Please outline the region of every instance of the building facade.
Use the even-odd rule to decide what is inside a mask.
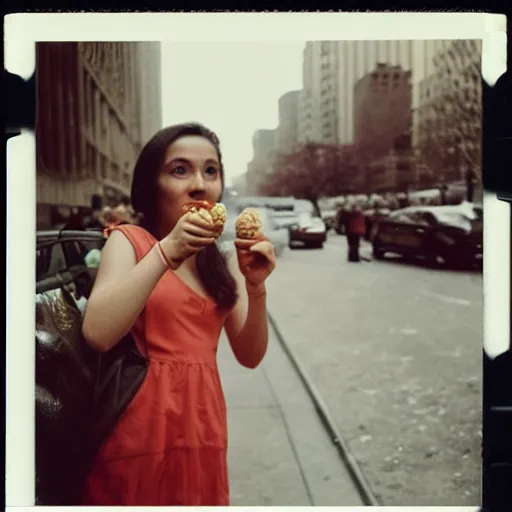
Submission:
[[[276,132],[276,150],[281,153],[289,153],[293,151],[297,145],[298,141],[298,125],[299,101],[300,91],[290,91],[281,96],[278,103],[279,113],[279,123]]]
[[[354,145],[362,168],[366,175],[366,181],[368,189],[374,191],[376,187],[380,190],[385,189],[393,190],[397,183],[394,168],[395,162],[400,172],[405,172],[403,165],[410,155],[402,155],[412,149],[409,141],[409,149],[404,138],[411,137],[412,127],[412,113],[411,109],[412,95],[411,72],[400,67],[383,64],[377,64],[373,71],[362,78],[355,84],[353,96],[354,109]],[[387,175],[382,169],[392,170]]]
[[[416,136],[415,142],[425,170],[424,182],[430,180],[439,183],[447,183],[465,180],[467,171],[474,173],[477,180],[481,181],[481,126],[482,122],[481,73],[481,40],[456,40],[448,42],[443,46],[438,48],[433,58],[433,67],[430,74],[424,77],[419,86],[419,103],[415,114]]]
[[[297,137],[298,144],[303,144],[315,139],[313,121],[313,113],[311,92],[304,89],[300,91],[298,101],[298,113],[297,118],[298,122]]]
[[[242,197],[248,195],[247,192],[247,172],[233,178],[232,181],[233,190],[237,193],[237,195]]]
[[[51,224],[52,209],[59,208],[63,210],[73,207],[89,208],[93,194],[102,196],[106,204],[129,198],[133,166],[143,143],[162,126],[160,101],[160,43],[128,43],[66,42],[62,43],[38,43],[36,48],[37,106],[36,138],[38,223],[41,227]]]
[[[247,170],[246,187],[248,195],[254,195],[258,193],[260,187],[274,170],[274,164],[277,154],[276,147],[276,130],[270,129],[260,129],[255,132],[253,136],[253,159],[249,162]]]
[[[320,141],[320,119],[319,115],[320,93],[320,82],[321,48],[319,42],[307,42],[303,51],[303,63],[302,76],[303,86],[299,95],[298,106],[298,142],[301,143]]]
[[[350,144],[354,142],[353,93],[355,84],[366,74],[372,71],[379,62],[394,66],[399,65],[404,69],[411,69],[415,51],[414,46],[415,41],[367,41],[330,41],[308,42],[304,51],[303,78],[303,87],[310,95],[304,95],[307,99],[312,113],[311,128],[312,142]],[[305,130],[299,130],[301,136]],[[302,110],[307,110],[304,104]]]

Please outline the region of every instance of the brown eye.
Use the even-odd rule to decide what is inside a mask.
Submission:
[[[206,168],[205,173],[208,177],[215,177],[217,176],[219,172],[217,168],[212,166],[208,166],[210,167]]]
[[[171,173],[174,175],[179,176],[185,176],[187,172],[187,171],[184,166],[176,166],[171,169]]]

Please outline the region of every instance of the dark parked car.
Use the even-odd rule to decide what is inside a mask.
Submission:
[[[365,216],[366,230],[365,239],[370,241],[372,231],[374,226],[380,221],[386,218],[391,214],[391,210],[387,208],[375,208],[377,209],[372,209],[364,211]]]
[[[481,206],[468,203],[454,206],[410,207],[396,211],[385,219],[379,221],[374,227],[372,234],[373,254],[376,259],[382,259],[388,251],[405,256],[421,257],[428,261],[429,265],[435,266],[442,262],[448,266],[469,265],[482,262],[483,222],[483,211]]]
[[[54,280],[59,276],[65,281],[72,281],[79,286],[83,283],[83,287],[80,291],[82,295],[88,296],[97,271],[96,265],[91,265],[86,257],[93,251],[97,253],[101,250],[105,242],[105,238],[102,231],[75,230],[71,231],[50,230],[52,231],[36,231],[36,280],[38,289],[46,289],[46,283]]]

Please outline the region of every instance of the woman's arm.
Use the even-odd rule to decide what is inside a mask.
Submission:
[[[131,328],[142,311],[153,289],[168,268],[161,259],[156,246],[137,264],[134,248],[126,237],[119,231],[114,231],[108,239],[102,251],[100,265],[93,289],[89,298],[82,328],[83,335],[89,344],[95,349],[102,352],[107,351],[120,341]]]
[[[192,220],[190,215],[184,215],[178,221],[171,232],[159,243],[163,253],[160,255],[157,244],[137,264],[134,249],[126,237],[118,231],[113,232],[103,248],[99,271],[87,307],[82,330],[85,338],[91,346],[100,351],[107,351],[120,341],[131,328],[142,311],[152,291],[162,276],[168,269],[166,258],[175,269],[179,267],[180,263],[215,241],[215,232],[209,224],[201,220]]]
[[[256,368],[262,360],[266,352],[268,343],[268,322],[266,306],[266,290],[264,282],[256,286],[247,283],[239,268],[236,253],[234,252],[228,257],[228,268],[237,282],[238,300],[235,306],[231,311],[224,325],[226,333],[234,354],[239,363],[248,368]]]

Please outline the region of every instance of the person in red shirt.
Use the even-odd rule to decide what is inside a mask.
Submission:
[[[358,204],[352,206],[352,210],[348,213],[346,221],[346,232],[348,244],[348,262],[359,262],[360,260],[359,250],[361,237],[365,235],[366,227],[365,216]]]

